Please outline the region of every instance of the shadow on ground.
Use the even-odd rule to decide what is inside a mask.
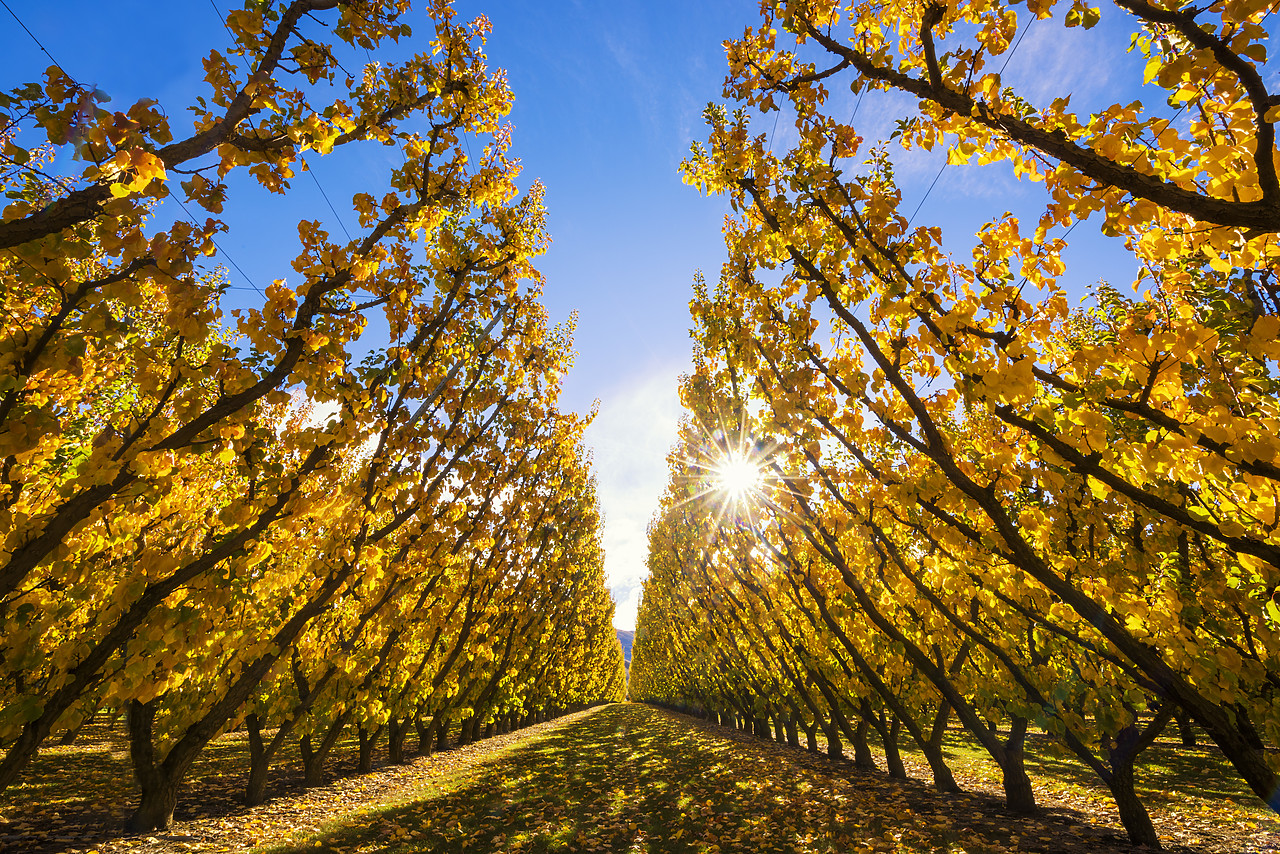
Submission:
[[[415,801],[361,817],[293,846],[271,849],[278,854],[293,852],[609,851],[688,852],[826,851],[973,852],[1013,850],[1066,852],[1135,850],[1119,840],[1068,820],[1011,816],[992,800],[978,796],[941,796],[921,784],[900,782],[747,737],[685,717],[634,704],[610,706],[572,725],[506,751]]]

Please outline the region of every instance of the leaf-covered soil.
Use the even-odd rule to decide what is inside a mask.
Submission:
[[[988,793],[942,796],[918,781],[904,782],[680,715],[634,704],[608,706],[360,776],[347,777],[325,788],[288,794],[252,810],[233,805],[238,789],[218,801],[218,787],[201,778],[183,800],[196,806],[170,833],[126,839],[100,829],[74,838],[65,823],[39,841],[6,850],[129,852],[238,851],[264,846],[275,854],[310,852],[600,851],[701,852],[811,851],[982,852],[1136,852],[1116,829],[1088,823],[1107,816],[1069,775],[1039,786],[1037,794],[1048,809],[1036,817],[1013,816]],[[1280,825],[1264,816],[1257,823],[1195,813],[1190,822],[1162,804],[1153,811],[1161,831],[1177,830],[1170,851],[1280,852]],[[973,791],[990,785],[961,746],[951,751],[961,785]],[[18,815],[6,803],[7,830],[45,822],[49,815],[34,807]]]
[[[1225,854],[1280,851],[1280,817],[1266,807],[1237,775],[1215,745],[1204,743],[1188,748],[1172,737],[1160,739],[1141,755],[1134,786],[1150,814],[1163,845]],[[1096,774],[1046,736],[1031,733],[1027,740],[1025,762],[1038,803],[1074,819],[1110,829],[1122,836],[1122,827],[1114,800]],[[949,766],[964,789],[1002,798],[1000,769],[966,732],[954,728],[943,742]],[[917,779],[932,780],[924,755],[904,750],[903,758],[909,774]]]
[[[268,802],[256,807],[244,807],[243,795],[249,760],[246,734],[239,732],[224,735],[209,746],[194,765],[181,792],[171,832],[124,837],[122,826],[138,800],[138,789],[131,772],[122,721],[100,720],[89,726],[74,745],[45,747],[16,784],[0,795],[0,854],[53,854],[57,852],[98,852],[104,854],[148,852],[241,852],[312,831],[351,812],[405,797],[426,779],[447,776],[492,756],[495,751],[578,718],[582,712],[428,756],[415,757],[406,765],[388,765],[383,738],[371,774],[358,774],[355,738],[339,741],[325,765],[327,786],[304,789],[296,743],[288,744],[272,768]]]
[[[1280,817],[1255,796],[1219,751],[1201,732],[1197,746],[1185,747],[1175,733],[1159,739],[1141,754],[1134,787],[1147,807],[1163,845],[1224,854],[1280,851]],[[1112,830],[1118,839],[1124,836],[1115,802],[1096,774],[1049,737],[1033,732],[1027,735],[1024,760],[1037,801],[1050,814],[1059,813],[1072,819]],[[970,734],[958,727],[951,727],[943,741],[944,755],[959,784],[966,790],[1003,800],[1000,769]],[[903,738],[901,755],[910,777],[928,782],[933,778],[925,758],[908,738]],[[871,744],[878,766],[886,767],[883,752],[873,736]],[[826,751],[825,737],[818,735],[819,750]]]

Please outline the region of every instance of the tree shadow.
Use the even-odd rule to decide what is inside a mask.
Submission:
[[[1032,851],[1133,850],[1120,839],[1061,820],[1010,815],[993,799],[969,795],[942,796],[919,783],[896,781],[676,715],[635,704],[609,706],[584,719],[477,764],[416,801],[356,817],[304,841],[272,849],[273,854],[325,851],[394,852],[510,851],[531,852],[622,852],[893,851],[902,852],[1027,850]]]

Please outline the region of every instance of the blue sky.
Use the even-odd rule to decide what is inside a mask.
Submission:
[[[746,0],[687,3],[667,0],[457,0],[460,15],[488,14],[494,27],[487,51],[492,65],[507,69],[514,94],[514,150],[524,163],[524,180],[545,183],[552,245],[541,266],[547,278],[545,303],[556,322],[578,311],[577,360],[565,383],[564,407],[583,412],[598,399],[601,411],[590,431],[606,524],[607,569],[618,606],[617,626],[632,629],[646,550],[645,528],[666,482],[665,454],[676,437],[678,375],[690,364],[687,305],[692,278],[699,268],[714,282],[724,255],[719,229],[728,206],[681,184],[677,168],[691,141],[703,137],[701,112],[709,101],[720,101],[725,65],[721,43],[756,22],[756,3]],[[144,96],[161,101],[179,133],[184,109],[202,85],[201,57],[229,41],[209,0],[115,0],[107,5],[79,0],[6,0],[71,75],[105,90],[119,109]],[[1088,35],[1039,21],[1028,30],[1004,77],[1042,103],[1055,94],[1075,93],[1077,105],[1130,100],[1140,79],[1140,58],[1124,56],[1128,30],[1105,23]],[[924,198],[916,222],[941,224],[959,253],[980,223],[1008,209],[1034,216],[1042,203],[1038,186],[1016,182],[1002,167],[949,167],[939,176],[941,153],[895,154],[908,213]],[[220,241],[227,254],[258,286],[288,274],[297,219],[318,218],[340,231],[314,182],[300,174],[290,195],[244,211],[229,203],[232,232]],[[1133,280],[1133,261],[1116,241],[1098,238],[1087,222],[1073,234],[1067,279],[1077,294],[1102,276],[1119,285]],[[352,230],[349,196],[386,169],[366,152],[312,160],[321,187]],[[38,78],[49,61],[1,9],[6,49],[0,57],[0,89]],[[858,107],[856,127],[868,141],[889,136],[896,118],[915,110],[909,97],[878,95]],[[242,300],[257,299],[237,272],[231,272]],[[853,109],[852,95],[846,90],[833,96],[840,109]],[[774,144],[785,145],[789,130],[782,120]],[[228,0],[215,0],[225,14]]]

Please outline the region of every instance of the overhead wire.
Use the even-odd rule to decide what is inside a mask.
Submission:
[[[57,61],[50,52],[13,10],[5,0],[0,0],[0,3],[18,23],[21,27],[39,48],[59,70],[79,86],[80,85],[74,76],[70,74],[62,64]]]
[[[53,63],[60,70],[78,86],[81,85],[50,52],[12,9],[5,0],[0,0],[0,4],[9,12],[38,47]],[[210,238],[217,251],[224,255],[233,268],[247,281],[252,288],[265,298],[265,294],[226,251],[214,240]],[[194,218],[179,197],[175,194],[171,196],[182,209],[191,223],[198,226]]]
[[[344,234],[349,241],[353,239],[341,217],[320,182],[314,169],[301,153],[299,158],[306,168],[307,173],[312,177],[322,197],[330,209]]]
[[[210,241],[218,252],[224,256],[232,266],[250,285],[255,290],[265,299],[265,294],[249,276],[221,246],[211,235]],[[199,227],[193,216],[182,201],[176,194],[170,195],[183,211],[191,223]]]
[[[299,158],[303,164],[305,169],[312,178],[326,204],[333,214],[339,226],[349,241],[353,239],[342,218],[321,183],[314,169],[301,152]],[[222,26],[234,40],[235,35],[227,24],[223,15],[215,0],[209,0],[211,6],[217,15]],[[245,66],[246,72],[252,74],[252,69],[246,58],[242,55],[241,59]]]
[[[949,163],[945,158],[942,164],[908,221],[907,225],[908,229],[925,202],[932,192]],[[1035,16],[1029,16],[1013,46],[1006,56],[997,75],[1002,75],[1013,56],[1016,52],[1032,23],[1036,20]]]

